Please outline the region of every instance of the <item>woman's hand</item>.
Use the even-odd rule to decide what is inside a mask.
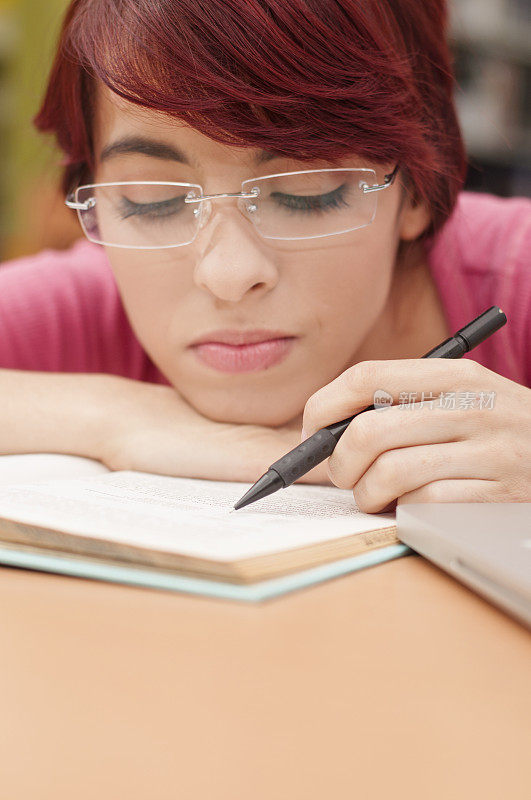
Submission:
[[[394,405],[362,413],[351,422],[328,460],[329,477],[337,487],[353,489],[354,499],[362,511],[373,512],[384,510],[395,500],[399,502],[531,502],[531,389],[511,381],[469,359],[410,359],[360,362],[310,397],[304,409],[303,429],[309,436],[321,428],[351,415],[374,402],[374,393],[381,389],[393,396]]]
[[[104,399],[105,415],[102,419],[101,434],[97,449],[101,461],[112,470],[134,470],[174,476],[253,483],[268,469],[269,465],[300,443],[300,426],[288,426],[281,428],[271,428],[248,424],[219,423],[206,418],[193,409],[174,388],[117,377],[112,384],[112,394]],[[330,485],[325,461],[301,479],[305,482]]]

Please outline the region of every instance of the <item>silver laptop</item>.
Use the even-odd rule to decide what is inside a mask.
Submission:
[[[424,503],[397,505],[397,531],[400,540],[471,588],[531,627],[531,503]]]

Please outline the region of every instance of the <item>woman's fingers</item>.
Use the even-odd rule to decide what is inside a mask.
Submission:
[[[477,441],[463,441],[401,448],[383,452],[353,486],[354,499],[361,510],[370,513],[380,511],[395,498],[401,497],[428,485],[456,479],[465,483],[471,479],[483,481],[488,484],[493,483],[499,469],[499,465],[494,458],[489,458],[484,444]],[[461,492],[470,490],[459,487]]]
[[[495,480],[461,479],[454,480],[439,480],[420,487],[405,494],[400,497],[397,504],[408,503],[449,502],[517,502],[516,496],[510,495],[501,483]],[[522,496],[522,500],[527,499]]]
[[[423,359],[419,358],[381,361],[363,361],[348,369],[331,382],[312,395],[306,403],[303,415],[303,429],[309,436],[329,424],[346,418],[373,403],[375,391],[381,390],[392,396],[394,405],[401,402],[404,395],[412,396],[412,403],[424,396],[432,395],[435,401],[440,400],[440,393],[480,391],[485,393],[492,392],[499,376],[471,359],[452,360],[446,359]]]
[[[430,443],[458,442],[467,438],[474,438],[475,433],[479,433],[490,423],[491,415],[487,409],[449,410],[425,407],[418,404],[409,407],[395,406],[379,411],[373,410],[365,412],[354,418],[339,440],[328,462],[328,473],[334,484],[340,488],[351,488],[376,459],[386,452],[401,448],[400,452],[407,448]]]

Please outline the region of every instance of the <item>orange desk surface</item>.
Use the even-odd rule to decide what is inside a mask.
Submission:
[[[2,691],[0,737],[0,800],[261,800],[381,800],[525,800],[531,798],[531,635],[525,628],[420,558],[407,557],[255,606],[119,586],[0,567],[0,671]]]

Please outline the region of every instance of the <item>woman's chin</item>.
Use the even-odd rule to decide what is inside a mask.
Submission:
[[[302,419],[302,412],[300,408],[294,413],[282,413],[280,409],[260,408],[253,404],[239,406],[236,402],[226,406],[219,404],[213,405],[203,400],[196,403],[187,399],[194,409],[203,416],[216,422],[231,424],[244,424],[270,428],[285,427],[296,429],[301,427]]]

